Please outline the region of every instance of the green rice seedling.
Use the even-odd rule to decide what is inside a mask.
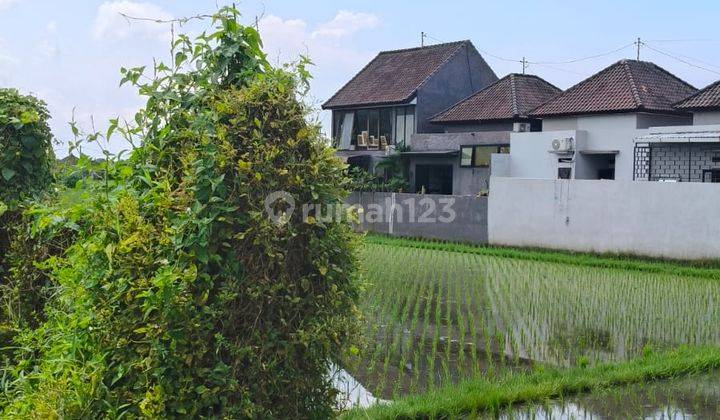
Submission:
[[[367,345],[352,366],[357,378],[371,378],[366,387],[374,391],[386,388],[392,383],[390,394],[422,392],[453,381],[484,376],[495,376],[522,368],[525,359],[548,365],[573,368],[580,361],[589,366],[608,361],[618,362],[641,356],[644,348],[669,349],[682,345],[720,345],[720,282],[698,267],[687,276],[688,270],[676,270],[664,263],[663,268],[638,268],[624,260],[622,265],[571,264],[554,258],[516,258],[509,254],[474,252],[473,247],[459,248],[462,253],[438,243],[410,247],[389,242],[368,242],[363,253],[368,285],[359,305],[365,316]],[[510,361],[502,367],[506,355]]]

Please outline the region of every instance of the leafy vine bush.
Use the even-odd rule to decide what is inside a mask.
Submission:
[[[0,343],[7,343],[15,329],[12,324],[19,319],[14,312],[36,306],[34,300],[36,295],[15,283],[14,291],[8,287],[9,279],[13,274],[8,272],[8,260],[13,244],[30,248],[35,245],[20,239],[24,230],[22,216],[22,212],[28,200],[37,197],[48,188],[53,179],[51,171],[54,159],[52,148],[53,139],[47,122],[49,115],[45,104],[33,96],[20,94],[16,89],[0,89]],[[30,318],[34,316],[31,309],[23,318]],[[19,299],[26,299],[26,304],[18,305]]]
[[[15,89],[1,88],[0,93],[0,201],[5,210],[15,207],[19,201],[43,191],[52,182],[52,175],[51,171],[54,160],[52,145],[53,139],[47,122],[49,115],[45,103],[29,95],[22,95]]]
[[[330,361],[340,359],[357,331],[357,287],[355,237],[344,220],[321,223],[296,211],[279,225],[265,215],[265,199],[273,191],[287,191],[300,203],[341,204],[346,194],[344,168],[325,145],[318,128],[306,123],[307,110],[300,97],[309,80],[304,60],[294,68],[274,69],[267,65],[256,30],[238,24],[235,8],[224,8],[213,18],[217,31],[193,39],[180,35],[174,43],[172,67],[158,62],[146,83],[144,68],[123,69],[123,82],[134,84],[148,100],[133,126],[112,121],[108,133],[89,135],[91,141],[118,133],[139,144],[128,159],[107,165],[103,182],[89,183],[89,191],[71,205],[62,200],[35,211],[31,230],[52,239],[72,231],[75,238],[62,253],[35,263],[47,272],[53,285],[44,307],[44,321],[35,328],[27,328],[14,337],[12,362],[1,373],[0,409],[5,416],[88,418],[106,417],[325,418],[333,415],[336,398],[327,373]]]

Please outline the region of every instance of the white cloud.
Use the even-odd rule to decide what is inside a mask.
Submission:
[[[45,58],[50,59],[54,58],[58,56],[60,52],[60,50],[57,38],[57,24],[55,21],[51,21],[46,24],[42,40],[40,42],[39,46],[41,55]]]
[[[347,36],[364,29],[371,29],[377,27],[379,23],[379,19],[375,15],[367,13],[346,11],[347,10],[340,10],[331,21],[321,24],[312,32],[311,36],[315,38],[324,36],[333,37],[342,37]]]
[[[93,28],[94,36],[99,39],[126,39],[132,36],[137,36],[149,39],[166,40],[170,35],[170,28],[168,24],[142,20],[135,20],[126,18],[122,14],[136,18],[159,20],[167,20],[172,19],[172,15],[153,3],[122,0],[120,1],[107,1],[99,6]]]
[[[373,14],[339,11],[332,20],[318,25],[310,30],[306,21],[299,19],[283,19],[274,15],[265,16],[258,22],[260,33],[264,43],[265,50],[271,61],[288,62],[296,60],[300,54],[307,54],[316,64],[331,67],[357,62],[357,60],[365,58],[366,54],[353,51],[346,45],[338,42],[339,39],[347,38],[359,31],[377,26],[379,19]]]
[[[8,9],[13,6],[19,2],[19,0],[0,0],[0,11],[3,11]]]
[[[260,34],[264,44],[264,50],[273,64],[295,62],[300,54],[307,55],[317,65],[310,70],[314,77],[310,95],[306,98],[312,105],[316,106],[329,97],[350,75],[354,74],[373,57],[374,51],[360,50],[352,46],[363,43],[354,42],[353,36],[364,30],[373,28],[379,25],[379,19],[373,14],[340,11],[330,20],[310,28],[306,21],[299,19],[285,19],[272,15],[265,16],[258,22]],[[329,112],[314,115],[321,120],[325,128],[329,127]]]

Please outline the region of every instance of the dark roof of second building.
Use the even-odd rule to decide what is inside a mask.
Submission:
[[[717,81],[692,95],[684,99],[675,105],[676,108],[683,110],[696,110],[711,109],[715,110],[720,109],[720,81]]]
[[[531,115],[541,117],[598,113],[639,111],[662,112],[679,112],[672,105],[698,91],[694,87],[653,63],[634,60],[621,60],[579,83],[531,112]]]
[[[431,121],[437,123],[460,122],[469,122],[513,119],[518,118],[527,118],[529,112],[559,94],[561,90],[538,76],[522,74],[509,74],[493,84],[479,91],[435,116]]]
[[[412,98],[418,88],[447,61],[463,47],[473,47],[469,40],[433,45],[422,47],[381,52],[344,86],[321,106],[326,109],[348,106],[393,104],[407,102]]]

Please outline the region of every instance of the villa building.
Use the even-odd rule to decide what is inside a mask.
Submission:
[[[397,145],[409,145],[412,135],[416,133],[429,133],[442,131],[442,127],[430,123],[430,118],[460,100],[496,81],[497,77],[469,40],[407,49],[381,52],[344,86],[322,105],[323,109],[332,110],[332,139],[340,157],[352,165],[362,166],[370,170]]]

